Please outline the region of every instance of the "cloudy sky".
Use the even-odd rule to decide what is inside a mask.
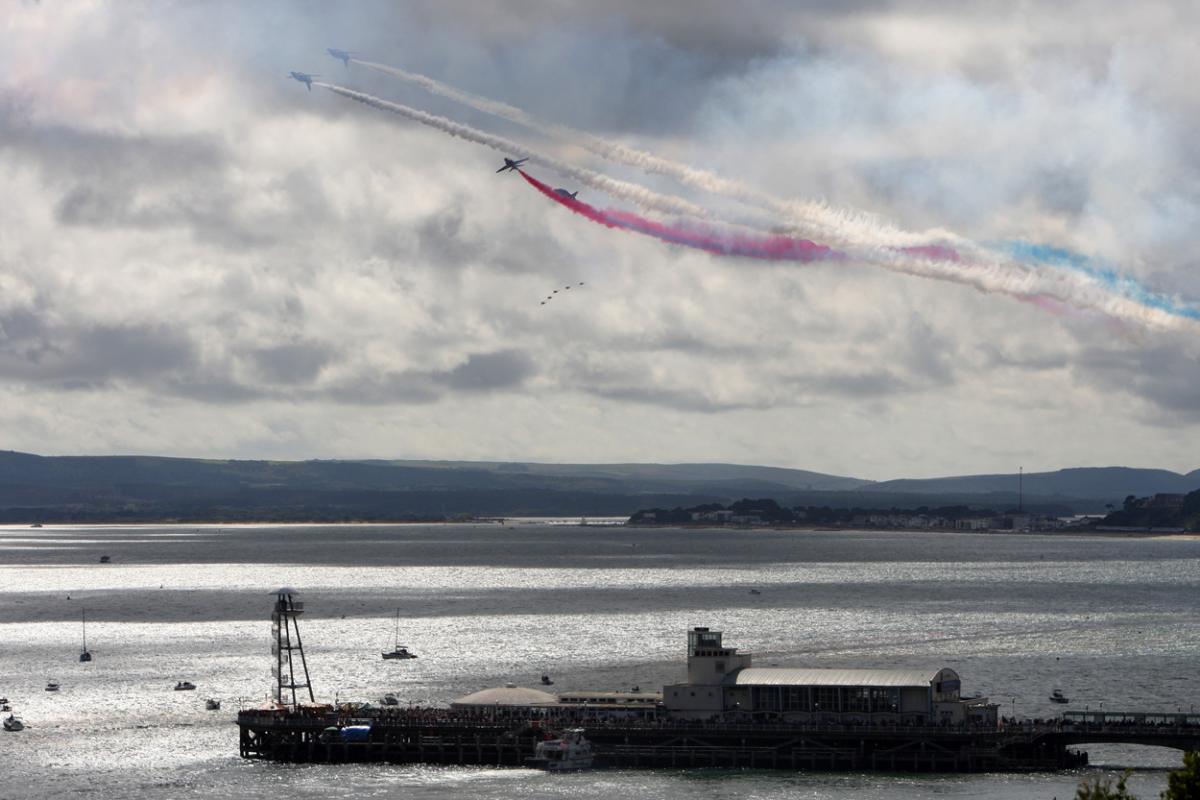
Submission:
[[[559,461],[720,461],[789,466],[875,479],[1119,464],[1189,470],[1200,467],[1200,348],[1195,327],[1148,326],[1065,304],[1054,310],[969,286],[905,275],[856,261],[801,265],[721,257],[597,226],[549,202],[513,175],[497,175],[498,153],[285,77],[296,70],[516,140],[537,152],[727,213],[738,204],[598,158],[568,140],[497,119],[324,52],[336,46],[517,106],[539,117],[722,174],[777,197],[816,202],[911,232],[943,230],[977,243],[1023,240],[1070,249],[1178,302],[1200,301],[1194,234],[1200,227],[1200,101],[1196,3],[677,2],[540,0],[507,3],[83,2],[11,0],[0,18],[0,447],[46,454],[138,453],[237,458],[426,458]],[[601,207],[637,208],[585,187],[579,197]],[[582,280],[586,285],[541,306],[551,289]],[[534,172],[556,187],[572,179],[541,169]]]

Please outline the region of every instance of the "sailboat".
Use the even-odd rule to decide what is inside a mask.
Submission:
[[[382,658],[386,660],[401,660],[414,659],[418,657],[416,654],[410,652],[407,647],[400,644],[399,639],[399,631],[400,609],[398,608],[396,612],[395,629],[394,646],[392,651],[382,653]]]
[[[82,608],[81,615],[83,642],[82,649],[79,658],[79,662],[88,662],[92,661],[92,655],[88,650],[86,644],[86,610]]]

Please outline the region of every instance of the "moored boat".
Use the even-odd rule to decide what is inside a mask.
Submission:
[[[79,658],[79,662],[88,662],[92,661],[92,655],[88,650],[86,642],[86,609],[81,609],[82,637],[82,649]]]
[[[1061,704],[1069,703],[1069,698],[1066,697],[1061,689],[1054,689],[1049,696],[1050,701],[1054,703]]]
[[[176,691],[196,690],[196,685],[187,680],[182,680],[177,682],[173,689]]]
[[[21,719],[10,713],[10,715],[3,720],[3,730],[11,732],[16,732],[24,729],[24,724]]]
[[[219,710],[221,707],[221,700],[214,698],[210,698],[205,701],[205,706],[207,710]]]
[[[400,644],[399,639],[399,621],[400,609],[398,608],[396,612],[394,641],[394,645],[391,651],[382,653],[383,660],[403,660],[414,659],[418,657],[415,653],[410,652],[406,646]]]
[[[60,684],[54,681],[49,681],[45,687],[45,691],[50,692],[57,692],[60,688]]]
[[[586,770],[592,768],[594,756],[591,743],[584,737],[584,728],[564,730],[560,736],[537,743],[534,756],[526,761],[529,766],[553,772]]]

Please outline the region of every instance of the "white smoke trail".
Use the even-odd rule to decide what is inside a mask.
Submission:
[[[866,242],[891,247],[912,246],[936,240],[942,241],[957,240],[957,236],[941,230],[915,234],[887,225],[868,215],[836,209],[819,202],[782,199],[741,182],[636,148],[560,124],[541,119],[517,107],[467,92],[424,75],[371,61],[351,59],[356,63],[416,85],[430,92],[515,123],[580,145],[598,156],[652,173],[673,178],[688,186],[713,194],[731,198],[790,220],[799,225],[799,233],[817,236],[834,247]]]
[[[327,82],[313,81],[313,85],[320,86],[342,96],[440,130],[450,135],[483,145],[513,158],[524,158],[568,176],[599,191],[628,200],[646,209],[662,213],[685,215],[710,219],[710,212],[684,199],[661,194],[636,184],[611,178],[600,173],[539,154],[514,141],[482,131],[446,118]]]
[[[1099,311],[1117,318],[1149,325],[1200,331],[1200,323],[1140,303],[1107,290],[1092,279],[1078,273],[1044,271],[965,242],[956,245],[961,261],[907,252],[896,248],[913,245],[906,237],[898,242],[863,236],[838,249],[851,259],[904,274],[967,285],[983,292],[1002,294],[1024,299],[1047,297],[1077,308]],[[666,195],[537,153],[518,143],[439,116],[330,83],[313,81],[317,85],[343,96],[513,156],[522,157],[571,177],[595,189],[630,201],[652,211],[713,219],[711,212],[680,198]]]

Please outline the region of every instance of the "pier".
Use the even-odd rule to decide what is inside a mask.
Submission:
[[[1200,714],[1132,711],[1067,713],[1052,719],[1014,721],[996,717],[997,705],[981,697],[961,697],[959,673],[947,667],[899,670],[753,667],[752,656],[724,643],[721,632],[698,626],[688,632],[688,681],[663,687],[663,692],[571,692],[558,695],[513,686],[480,691],[457,700],[447,708],[315,703],[296,619],[304,611],[292,588],[277,589],[272,618],[274,701],[267,707],[239,712],[240,753],[243,758],[302,763],[416,763],[450,765],[524,766],[538,743],[565,729],[581,729],[593,748],[596,766],[627,768],[736,768],[826,771],[961,772],[1046,771],[1086,766],[1087,754],[1078,748],[1088,744],[1133,744],[1200,751]]]
[[[578,719],[475,719],[457,716],[445,709],[419,708],[348,713],[314,708],[295,712],[244,711],[239,716],[241,756],[245,758],[293,762],[340,763],[359,762],[523,766],[538,741],[562,727],[582,727],[596,754],[597,766],[636,768],[740,768],[833,771],[942,772],[1040,771],[1073,768],[1087,764],[1087,754],[1074,748],[1084,744],[1119,743],[1159,746],[1183,750],[1200,750],[1200,715],[1143,715],[1152,721],[1140,724],[1119,721],[1078,723],[1067,717],[991,730],[931,727],[893,728],[777,724],[698,723],[667,720],[613,721]],[[359,732],[352,737],[342,735],[347,729]]]

